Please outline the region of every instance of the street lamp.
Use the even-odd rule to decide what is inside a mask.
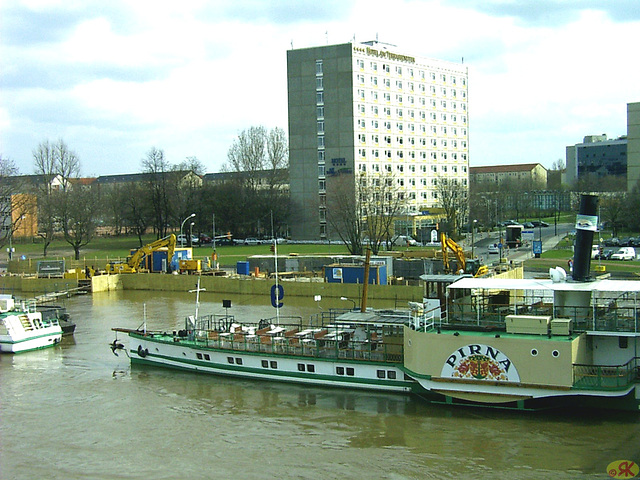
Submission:
[[[471,232],[472,238],[471,240],[472,258],[475,258],[474,253],[474,236],[475,228],[477,221],[477,219],[474,219],[471,226]]]
[[[347,297],[342,296],[341,298],[340,296],[340,300],[345,301],[349,301],[353,303],[353,310],[356,310],[356,302],[353,300]]]
[[[180,229],[181,247],[185,246],[184,245],[184,243],[183,228],[185,223],[190,219],[196,216],[196,215],[197,214],[193,213],[187,217],[182,221]]]
[[[196,224],[193,222],[190,223],[189,238],[188,245],[194,246],[193,245],[193,236],[192,232],[193,226]]]

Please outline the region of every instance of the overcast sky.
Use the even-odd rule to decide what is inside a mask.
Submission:
[[[286,53],[288,49],[375,39],[396,45],[403,53],[464,63],[469,67],[470,166],[538,162],[548,167],[565,155],[565,145],[580,143],[585,135],[607,133],[611,138],[626,134],[626,103],[640,101],[640,63],[636,54],[640,43],[640,6],[638,0],[590,1],[512,0],[364,1],[251,0],[207,1],[1,0],[0,11],[0,154],[13,160],[23,174],[33,173],[33,151],[41,141],[63,139],[80,157],[83,176],[140,172],[142,160],[151,147],[163,149],[170,164],[197,156],[208,172],[217,172],[225,161],[230,144],[241,130],[258,125],[287,128]]]

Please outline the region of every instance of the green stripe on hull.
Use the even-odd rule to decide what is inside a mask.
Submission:
[[[171,368],[211,374],[249,378],[269,379],[269,380],[307,384],[311,383],[326,386],[342,386],[346,388],[353,388],[357,384],[362,389],[384,390],[399,391],[399,389],[412,390],[415,385],[411,382],[386,380],[366,379],[344,376],[337,376],[309,373],[305,374],[301,372],[236,366],[224,364],[215,364],[210,362],[188,359],[177,359],[173,357],[150,354],[144,359],[137,356],[134,349],[131,356],[131,363]],[[305,357],[298,357],[308,362],[334,363],[334,360],[321,359]],[[178,363],[178,365],[172,365],[147,359],[153,357]],[[225,372],[211,372],[212,368]],[[365,362],[355,362],[361,364]],[[384,366],[376,363],[375,365]],[[294,357],[286,357],[289,359]]]

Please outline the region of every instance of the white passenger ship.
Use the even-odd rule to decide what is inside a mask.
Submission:
[[[17,353],[54,346],[60,342],[62,337],[62,330],[56,318],[43,319],[41,313],[35,310],[35,305],[29,307],[25,302],[17,305],[11,295],[0,295],[0,353]]]

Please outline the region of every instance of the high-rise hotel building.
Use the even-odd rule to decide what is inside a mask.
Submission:
[[[464,65],[405,54],[394,46],[376,42],[364,42],[288,50],[287,58],[290,158],[290,185],[292,208],[291,235],[296,239],[336,238],[327,225],[327,194],[331,195],[330,182],[337,176],[351,175],[354,184],[360,174],[387,176],[393,180],[406,201],[407,209],[402,216],[417,216],[439,206],[437,185],[439,177],[455,180],[461,188],[468,188],[469,142],[468,119],[468,69]]]

